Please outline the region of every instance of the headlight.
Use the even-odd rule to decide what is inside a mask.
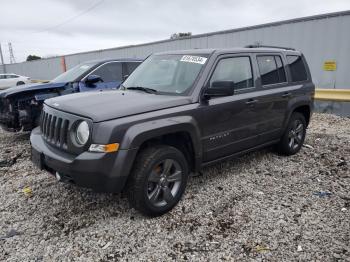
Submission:
[[[85,145],[87,142],[89,138],[90,132],[88,124],[86,121],[82,121],[78,126],[76,130],[76,140],[79,145]]]

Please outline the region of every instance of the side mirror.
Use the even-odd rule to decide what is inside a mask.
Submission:
[[[204,92],[204,97],[207,99],[209,99],[213,97],[219,97],[230,96],[234,95],[234,82],[232,81],[214,81],[211,85],[211,87],[206,89]]]
[[[91,87],[92,86],[96,83],[101,82],[103,82],[102,78],[100,76],[96,75],[89,75],[86,79],[85,81],[86,85]]]

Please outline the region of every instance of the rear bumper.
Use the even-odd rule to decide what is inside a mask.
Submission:
[[[100,153],[84,152],[79,155],[73,155],[66,153],[46,144],[44,140],[42,139],[40,129],[37,128],[32,131],[30,139],[32,147],[32,160],[37,164],[37,160],[33,160],[39,157],[41,163],[40,168],[45,170],[53,174],[59,173],[63,180],[64,181],[70,182],[78,186],[90,188],[99,192],[121,192],[125,185],[133,160],[137,153],[137,149],[121,150],[115,153]]]

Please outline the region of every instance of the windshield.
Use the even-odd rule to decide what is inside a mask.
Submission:
[[[72,82],[74,81],[83,74],[97,64],[95,63],[82,63],[84,64],[80,64],[74,67],[53,79],[51,82],[61,83],[62,82]]]
[[[126,88],[131,88],[140,87],[153,89],[160,93],[181,94],[188,92],[191,88],[203,66],[206,62],[208,55],[153,55],[143,62],[128,78],[122,85]]]

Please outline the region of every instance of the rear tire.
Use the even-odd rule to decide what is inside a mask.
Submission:
[[[300,151],[301,148],[304,142],[306,134],[306,129],[307,127],[305,117],[301,113],[295,112],[291,115],[291,116],[288,124],[286,129],[280,141],[277,145],[277,151],[281,154],[289,156],[289,155],[293,155]]]
[[[130,205],[145,215],[153,217],[163,215],[175,207],[181,198],[185,190],[189,173],[188,163],[182,152],[175,148],[170,146],[161,145],[159,146],[155,146],[145,149],[138,155],[126,187],[126,191]]]
[[[25,83],[21,81],[20,81],[16,83],[17,86],[22,85],[26,84]]]

